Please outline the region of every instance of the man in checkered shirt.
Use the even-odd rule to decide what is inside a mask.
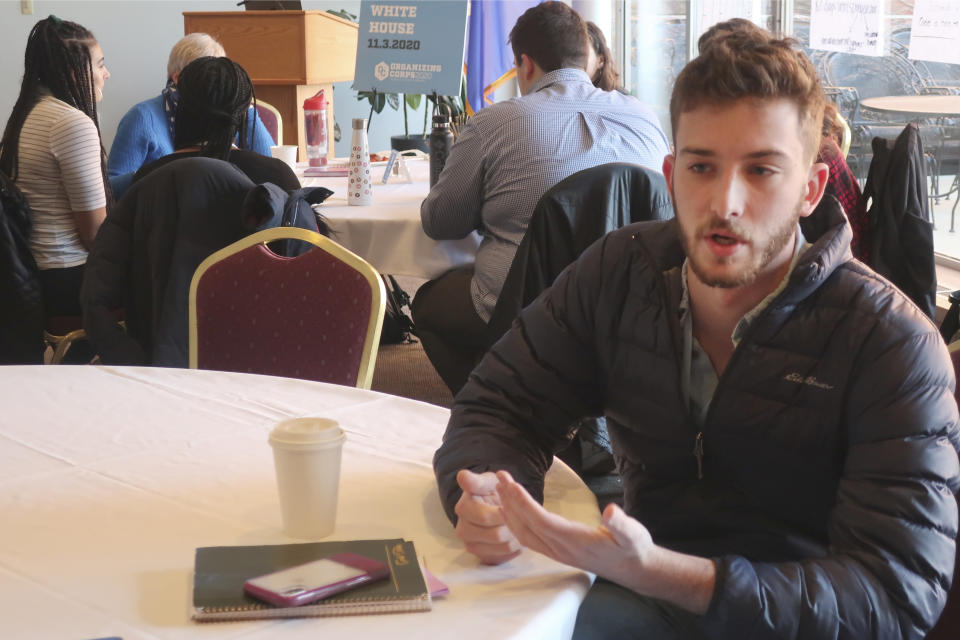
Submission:
[[[654,112],[634,97],[595,88],[585,71],[589,44],[585,23],[577,13],[562,2],[544,2],[524,12],[510,33],[521,97],[487,107],[470,119],[459,135],[436,185],[421,205],[421,219],[426,234],[435,239],[458,239],[478,230],[483,237],[473,266],[452,270],[422,286],[411,307],[417,333],[434,367],[455,394],[463,384],[472,368],[475,355],[485,348],[486,327],[509,269],[539,198],[552,186],[573,173],[608,162],[633,162],[659,172],[670,146]]]

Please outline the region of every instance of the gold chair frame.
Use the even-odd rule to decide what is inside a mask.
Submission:
[[[371,288],[371,311],[362,351],[356,384],[358,388],[367,389],[371,386],[386,304],[385,287],[377,270],[366,261],[330,239],[316,232],[292,227],[279,227],[258,232],[240,240],[210,255],[199,265],[192,278],[189,294],[188,320],[189,324],[189,368],[198,369],[198,336],[196,298],[199,282],[207,270],[219,262],[252,246],[282,240],[298,240],[306,242],[338,259],[362,274]],[[293,261],[298,258],[285,258]]]
[[[75,341],[87,338],[84,329],[80,328],[70,331],[63,335],[56,335],[44,330],[43,335],[43,339],[46,346],[54,349],[53,353],[49,364],[54,365],[61,364],[66,354]]]

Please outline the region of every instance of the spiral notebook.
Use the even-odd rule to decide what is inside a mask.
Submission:
[[[272,545],[213,547],[205,547],[196,549],[193,600],[193,620],[211,621],[367,614],[431,610],[432,601],[421,570],[413,543],[402,539],[380,539]],[[276,607],[243,594],[243,582],[249,578],[284,569],[343,552],[354,553],[384,562],[390,567],[390,576],[386,579],[356,588],[312,604],[295,607]]]

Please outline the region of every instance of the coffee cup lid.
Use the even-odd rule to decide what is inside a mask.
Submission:
[[[345,437],[337,422],[331,419],[312,417],[302,417],[285,420],[277,424],[271,432],[269,438],[271,444],[298,445],[322,445],[330,446],[340,443]]]

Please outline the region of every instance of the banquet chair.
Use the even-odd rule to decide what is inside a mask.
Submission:
[[[301,229],[281,227],[255,233],[208,256],[195,271],[189,291],[189,367],[196,368],[255,373],[335,383],[370,389],[385,309],[385,289],[377,271],[367,262],[320,234]],[[278,256],[266,244],[280,240],[295,240],[313,245],[312,249],[294,258]]]
[[[82,318],[78,316],[60,316],[47,318],[43,333],[43,340],[46,346],[52,348],[52,355],[48,364],[61,364],[68,351],[75,342],[86,339],[86,333],[82,327]]]
[[[278,109],[272,105],[257,98],[256,103],[257,115],[261,120],[267,130],[273,138],[275,145],[283,145],[283,124],[281,115]]]
[[[43,339],[44,345],[52,350],[49,360],[44,355],[44,364],[62,364],[69,350],[76,342],[87,339],[87,335],[82,326],[82,316],[51,316],[46,318],[43,333]],[[124,313],[124,308],[118,308],[110,311],[119,326],[125,330]]]

